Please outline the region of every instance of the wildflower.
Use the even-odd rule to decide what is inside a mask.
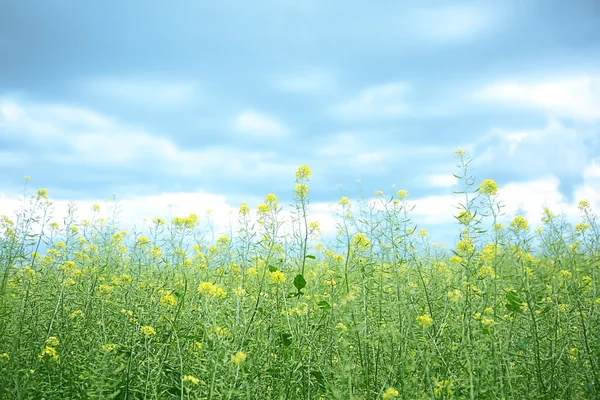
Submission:
[[[367,236],[363,233],[360,233],[360,232],[353,236],[352,240],[352,244],[356,247],[357,247],[359,251],[364,251],[368,249],[370,245],[370,240],[366,237]]]
[[[459,289],[455,289],[453,290],[448,292],[447,296],[452,302],[457,303],[461,299],[463,295],[461,291]]]
[[[525,231],[529,229],[528,222],[523,216],[516,216],[510,223],[510,227],[516,231]]]
[[[321,232],[320,226],[318,221],[314,221],[309,223],[309,229],[311,233],[317,232]]]
[[[118,347],[118,345],[113,343],[109,343],[101,346],[101,350],[106,353],[109,353],[117,349]]]
[[[159,217],[156,217],[152,219],[153,224],[155,224],[157,226],[162,226],[166,225],[166,221],[163,219]]]
[[[269,208],[270,210],[274,210],[277,208],[278,204],[278,200],[275,194],[269,193],[265,198],[265,203]]]
[[[439,381],[434,389],[434,395],[439,396],[444,395],[451,396],[453,395],[453,391],[454,385],[450,380],[442,380],[440,381]]]
[[[575,229],[577,233],[582,233],[591,228],[590,225],[587,224],[583,222],[582,222],[575,225]]]
[[[497,194],[498,186],[493,180],[487,179],[482,182],[479,187],[479,192],[485,195],[492,196],[496,195]]]
[[[481,319],[481,323],[484,328],[488,328],[488,329],[495,325],[497,323],[491,318],[485,317]]]
[[[31,180],[31,177],[27,175],[24,177],[24,179],[26,182]]]
[[[350,206],[350,200],[345,196],[344,196],[338,201],[338,205],[345,206]]]
[[[472,213],[470,211],[466,210],[461,210],[463,211],[460,211],[457,217],[456,217],[460,223],[464,225],[468,225],[473,219],[474,217]]]
[[[241,216],[245,216],[249,214],[250,210],[250,209],[246,203],[244,202],[243,202],[240,204],[239,213]]]
[[[580,353],[578,348],[574,347],[573,347],[569,349],[569,357],[571,360],[575,360],[579,357],[579,353]]]
[[[278,270],[273,272],[270,275],[270,282],[276,284],[284,283],[286,280],[286,278],[283,272]]]
[[[418,233],[418,237],[424,238],[427,237],[427,230],[423,228],[424,229],[421,229]]]
[[[201,282],[198,287],[197,289],[199,294],[204,294],[208,295],[212,297],[225,297],[226,293],[222,288],[216,285],[211,282]]]
[[[239,351],[237,352],[231,356],[231,362],[235,365],[239,365],[245,362],[247,358],[247,354],[243,352]]]
[[[85,316],[85,315],[81,310],[77,310],[71,313],[71,318],[74,319],[79,317],[80,318],[84,318]]]
[[[140,236],[137,241],[136,246],[142,247],[147,245],[150,244],[150,240],[145,236]]]
[[[461,255],[467,255],[472,253],[475,249],[473,241],[467,236],[465,236],[461,241],[457,243],[457,252]]]
[[[336,326],[336,328],[341,330],[342,332],[346,332],[348,331],[348,327],[344,324],[340,322]]]
[[[578,209],[581,211],[585,211],[589,209],[590,208],[590,204],[588,200],[584,199],[585,200],[581,200],[578,204]]]
[[[256,269],[257,268],[251,267],[246,271],[249,276],[256,276],[258,273]]]
[[[195,385],[199,384],[199,379],[191,375],[185,375],[183,378],[183,382],[189,382]]]
[[[466,150],[461,147],[460,147],[454,152],[455,156],[460,157],[464,157],[466,154]]]
[[[296,173],[296,181],[300,182],[301,181],[306,181],[310,180],[310,177],[312,172],[308,166],[306,165],[301,165],[298,169]]]
[[[402,201],[408,198],[409,196],[409,195],[408,191],[404,190],[398,190],[396,193],[399,198],[400,201]]]
[[[177,301],[175,297],[171,294],[167,294],[162,297],[160,301],[162,305],[163,304],[169,306],[175,306],[177,303]]]
[[[46,189],[39,188],[37,192],[37,199],[48,199],[48,193]]]
[[[433,319],[429,314],[425,314],[423,315],[417,316],[416,319],[419,325],[423,327],[426,327],[432,324],[433,323]]]
[[[53,361],[58,361],[59,357],[56,349],[53,347],[46,346],[38,357],[40,361],[44,359],[46,356],[52,360]]]
[[[109,294],[112,292],[113,288],[113,286],[106,284],[102,284],[104,285],[100,285],[99,288],[100,292],[104,294]]]
[[[397,398],[399,396],[399,392],[396,389],[389,387],[382,393],[382,399],[385,400],[389,400]]]
[[[49,347],[54,347],[58,346],[60,342],[59,339],[53,336],[51,336],[45,341],[45,345]]]
[[[3,358],[7,360],[10,360],[10,357],[8,353],[4,352],[5,353],[0,354],[0,358]]]
[[[383,197],[384,193],[382,191],[378,190],[376,190],[375,193],[375,197]]]
[[[141,333],[149,337],[149,336],[156,335],[156,332],[152,326],[145,325],[140,328]]]
[[[564,269],[559,271],[559,276],[565,279],[568,279],[572,277],[571,271],[565,270]]]
[[[308,192],[308,188],[307,184],[299,183],[295,185],[294,194],[299,200],[303,200],[307,198]]]

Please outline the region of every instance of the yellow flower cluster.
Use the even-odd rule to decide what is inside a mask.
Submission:
[[[482,182],[479,187],[479,191],[480,193],[488,196],[492,196],[496,195],[498,190],[498,186],[495,181],[488,179]]]
[[[417,322],[420,326],[425,327],[430,326],[433,322],[433,318],[429,315],[431,314],[425,314],[416,317]]]
[[[280,284],[285,283],[286,279],[286,278],[283,272],[279,270],[273,272],[272,273],[271,271],[269,279],[271,283],[278,284]]]
[[[143,325],[145,326],[141,326],[140,329],[141,333],[148,337],[154,335],[156,335],[156,332],[153,327],[148,325]]]
[[[389,387],[382,393],[382,399],[385,400],[390,400],[399,397],[399,393],[396,389]]]
[[[240,365],[245,362],[247,358],[247,354],[243,352],[239,351],[232,355],[231,358],[231,362],[235,365]]]
[[[226,296],[226,292],[220,287],[216,285],[211,282],[201,282],[198,286],[197,290],[199,294],[204,294],[209,296],[214,297],[222,298]]]

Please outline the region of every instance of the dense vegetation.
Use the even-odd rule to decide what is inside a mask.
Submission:
[[[293,210],[285,212],[271,193],[255,212],[242,203],[233,232],[212,240],[209,221],[192,215],[166,221],[156,217],[147,231],[126,233],[119,228],[118,203],[113,203],[112,218],[103,219],[97,206],[93,220],[78,220],[74,206],[60,224],[53,222],[48,194],[42,188],[26,200],[17,215],[0,219],[0,398],[47,399],[111,398],[200,399],[397,399],[445,398],[486,399],[597,398],[600,391],[600,294],[597,282],[600,259],[600,227],[587,201],[580,201],[581,222],[573,226],[546,208],[540,229],[533,231],[523,216],[504,222],[494,181],[474,182],[466,154],[460,149],[456,154],[464,199],[457,213],[457,246],[450,251],[431,242],[426,232],[411,222],[409,193],[401,190],[391,196],[378,191],[373,199],[353,204],[344,196],[335,207],[338,218],[338,235],[327,244],[320,242],[319,225],[308,216],[310,170],[302,165],[296,175]]]

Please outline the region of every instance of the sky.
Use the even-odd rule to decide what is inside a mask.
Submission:
[[[352,199],[373,197],[376,189],[391,195],[397,188],[409,191],[414,220],[445,242],[456,229],[457,184],[454,151],[462,146],[471,157],[475,180],[495,179],[508,218],[519,212],[538,222],[545,205],[576,220],[577,202],[585,197],[597,211],[600,204],[600,1],[403,1],[354,2],[305,0],[199,2],[183,0],[169,3],[145,0],[82,2],[78,0],[0,1],[0,214],[11,214],[20,204],[25,176],[31,176],[28,189],[47,188],[59,216],[73,200],[84,218],[93,206],[114,194],[121,202],[123,224],[135,224],[147,217],[212,212],[218,224],[227,224],[228,210],[237,209],[242,200],[255,208],[267,193],[275,193],[283,204],[291,204],[296,168],[306,163],[313,171],[310,187],[312,218],[320,220],[325,231],[335,231],[330,205],[344,195]]]

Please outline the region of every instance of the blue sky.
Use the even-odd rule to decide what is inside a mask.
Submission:
[[[353,198],[380,190],[392,193],[392,185],[410,191],[416,221],[442,234],[452,222],[454,150],[461,145],[473,156],[476,178],[497,180],[508,216],[520,210],[537,220],[544,204],[575,217],[577,200],[586,197],[597,210],[600,203],[600,23],[600,5],[597,1],[357,2],[325,1],[177,2],[168,6],[156,1],[27,1],[0,2],[0,214],[14,209],[26,175],[32,176],[31,186],[47,188],[60,211],[70,199],[78,202],[84,215],[93,204],[115,193],[123,202],[127,222],[166,213],[183,214],[211,209],[224,221],[227,209],[237,208],[242,200],[255,207],[268,192],[276,193],[284,204],[290,203],[295,169],[305,163],[313,169],[311,192],[314,216],[328,222],[328,206],[343,194]]]

